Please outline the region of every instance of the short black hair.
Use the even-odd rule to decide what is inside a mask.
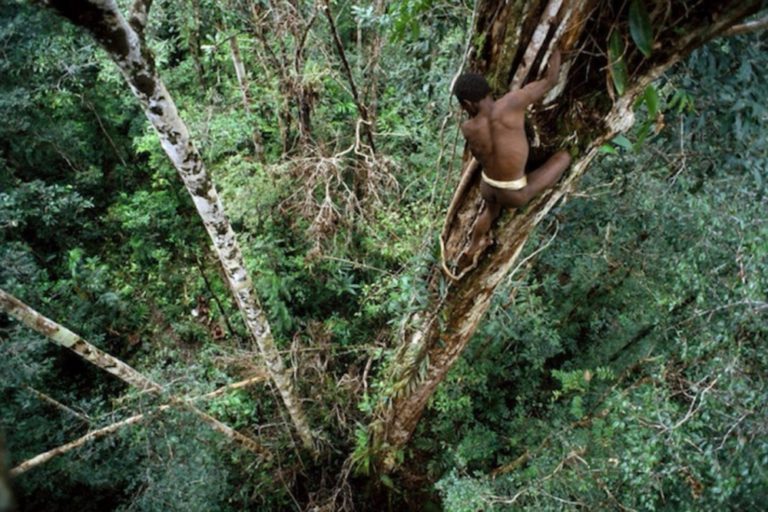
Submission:
[[[467,100],[473,102],[479,101],[491,93],[491,89],[487,81],[482,75],[475,73],[468,73],[460,75],[453,86],[453,92],[460,101]]]

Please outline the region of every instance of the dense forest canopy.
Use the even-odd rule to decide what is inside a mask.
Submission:
[[[0,3],[0,344],[0,511],[479,510],[761,510],[768,495],[768,347],[768,139],[766,10],[757,2],[489,2],[405,0],[354,3],[224,0],[23,2]],[[453,257],[465,242],[481,202],[467,173],[460,111],[449,90],[460,71],[482,71],[497,95],[536,76],[554,46],[562,47],[564,64],[554,93],[531,111],[527,125],[533,164],[562,147],[575,158],[562,183],[525,208],[504,214],[494,227],[495,241],[459,279]]]

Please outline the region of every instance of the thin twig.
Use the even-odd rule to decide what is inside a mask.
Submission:
[[[376,154],[376,149],[374,143],[372,133],[370,129],[370,123],[367,110],[361,102],[357,88],[355,84],[353,76],[335,23],[330,8],[330,4],[329,0],[324,0],[322,8],[329,23],[333,37],[334,43],[340,58],[351,89],[352,94],[360,116],[366,125],[366,136],[372,153]]]
[[[46,394],[27,385],[24,385],[24,388],[43,401],[77,418],[86,423],[90,423],[91,419],[86,415],[80,413],[65,405]]]
[[[766,16],[761,18],[733,26],[724,32],[722,35],[726,37],[758,31],[768,28],[768,16]]]

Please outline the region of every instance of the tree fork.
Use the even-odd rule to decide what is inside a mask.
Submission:
[[[362,121],[365,126],[365,133],[371,152],[375,154],[376,150],[373,138],[371,122],[369,117],[367,108],[363,105],[348,62],[345,51],[330,9],[330,0],[324,0],[324,2],[320,7],[324,12],[329,24],[333,38],[334,44],[340,59],[348,81],[359,114]]]

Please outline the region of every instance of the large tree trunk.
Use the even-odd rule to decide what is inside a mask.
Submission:
[[[465,348],[489,306],[493,292],[514,265],[531,233],[557,202],[574,188],[603,143],[634,124],[633,103],[649,84],[675,62],[759,8],[759,0],[724,0],[720,2],[605,1],[533,0],[513,2],[478,0],[473,39],[483,41],[473,57],[472,70],[485,74],[497,94],[504,93],[511,82],[517,85],[536,78],[533,64],[545,63],[553,41],[558,39],[565,56],[557,87],[529,115],[531,150],[528,168],[534,168],[561,147],[567,148],[575,159],[560,184],[532,201],[526,208],[504,214],[494,227],[495,244],[485,250],[475,265],[465,271],[455,268],[482,203],[478,189],[479,173],[465,173],[451,205],[442,237],[445,270],[437,264],[429,279],[429,307],[413,317],[390,376],[392,393],[382,403],[378,420],[371,425],[375,449],[385,470],[394,466],[397,452],[409,441],[434,391]],[[629,5],[644,6],[649,15],[654,41],[649,57],[644,56],[629,34]],[[608,39],[613,30],[617,32],[620,47],[612,66],[608,63]],[[621,66],[626,65],[626,78],[621,75]]]
[[[117,65],[159,136],[161,144],[183,181],[203,222],[226,274],[229,285],[248,328],[259,348],[271,377],[277,388],[299,435],[306,447],[314,449],[313,437],[289,373],[285,367],[276,347],[267,318],[255,294],[251,280],[244,265],[242,254],[231,226],[226,217],[216,189],[209,176],[171,97],[156,71],[152,54],[143,41],[143,31],[146,21],[150,0],[136,0],[129,23],[121,14],[114,0],[46,0],[46,4],[74,23],[90,32]]]

